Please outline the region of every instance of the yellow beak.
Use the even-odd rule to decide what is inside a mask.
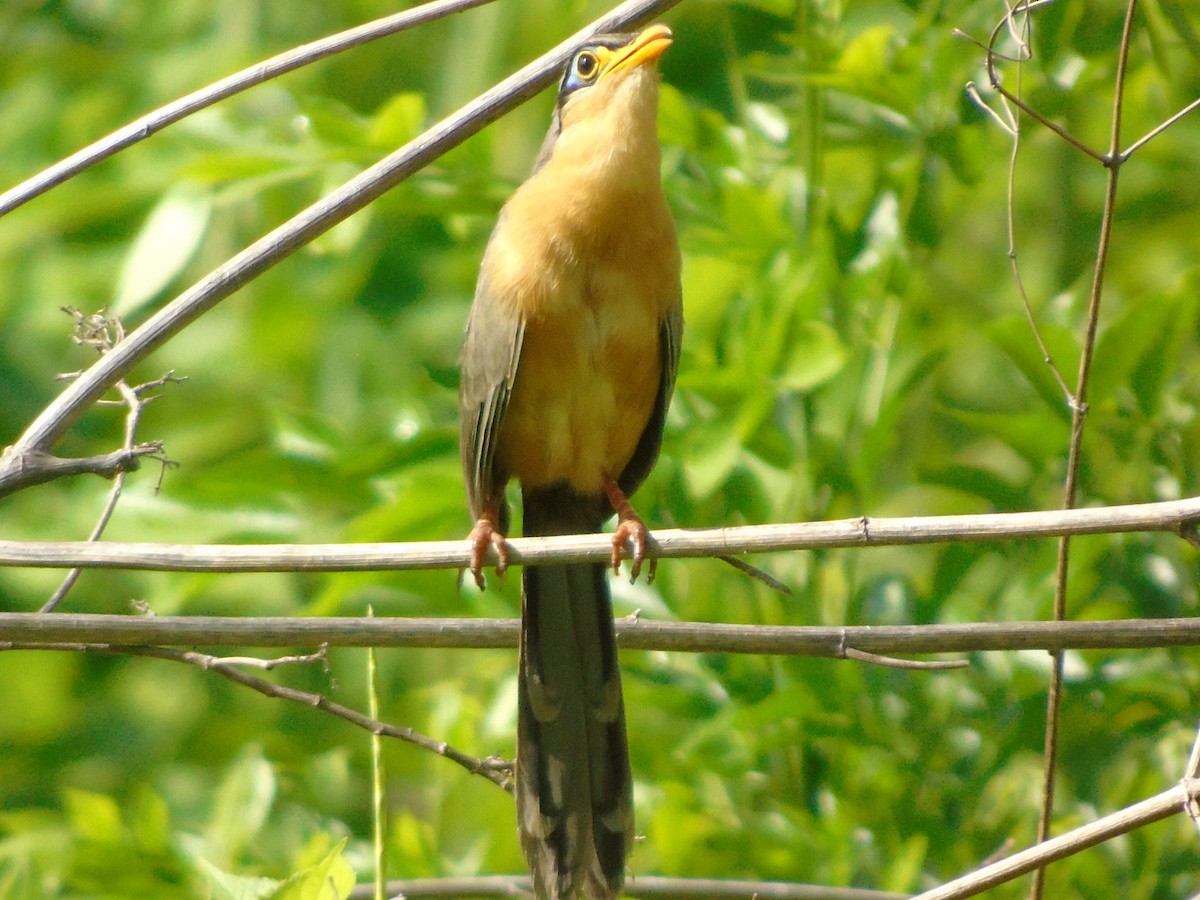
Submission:
[[[631,43],[619,50],[605,74],[611,74],[621,70],[633,68],[657,60],[672,43],[672,32],[666,25],[657,24],[647,28],[638,34]]]

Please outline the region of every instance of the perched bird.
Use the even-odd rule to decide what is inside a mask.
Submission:
[[[472,573],[481,589],[488,546],[496,547],[500,572],[508,564],[504,536],[510,523],[504,487],[514,477],[521,484],[524,535],[595,533],[614,511],[618,517],[611,564],[618,570],[623,546],[631,544],[635,579],[645,556],[648,531],[628,500],[656,463],[678,364],[682,325],[680,257],[674,225],[661,186],[657,127],[657,60],[673,41],[669,28],[657,24],[637,34],[611,34],[592,38],[575,52],[561,81],[554,119],[532,174],[505,204],[484,254],[461,357],[461,450],[470,506],[474,517]],[[538,898],[615,898],[621,889],[633,831],[631,777],[609,590],[604,564],[530,566],[523,568],[516,785],[519,834]]]

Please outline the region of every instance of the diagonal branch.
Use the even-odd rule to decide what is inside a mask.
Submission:
[[[1027,104],[1019,95],[1009,91],[1004,87],[997,69],[997,62],[1005,58],[995,48],[1002,34],[1007,32],[1019,41],[1019,28],[1014,24],[1018,15],[1024,15],[1055,0],[1021,0],[1008,9],[1006,14],[994,28],[986,47],[986,67],[990,86],[1006,100],[1021,111],[1077,149],[1096,160],[1104,163],[1105,157]]]
[[[1153,128],[1146,134],[1120,153],[1120,162],[1125,161],[1142,147],[1192,112],[1200,107],[1200,98],[1198,98]]]
[[[0,460],[0,479],[8,471],[21,466],[26,454],[51,448],[83,412],[143,358],[235,291],[475,133],[547,86],[581,40],[595,33],[642,23],[675,5],[681,0],[629,0],[515,73],[381,161],[372,166],[226,262],[156,313],[76,380],[42,412]]]
[[[1161,793],[1076,829],[1037,844],[1025,850],[916,896],[913,900],[950,900],[972,896],[1066,857],[1092,846],[1179,813],[1186,804],[1193,802],[1200,793],[1200,780],[1184,785],[1177,785]]]
[[[1181,783],[1187,788],[1200,783],[1200,732],[1198,732],[1192,746]],[[1195,794],[1191,794],[1185,806],[1185,811],[1194,823],[1200,828],[1200,808]]]
[[[185,117],[249,88],[335,54],[434,20],[487,3],[493,0],[436,0],[422,6],[373,21],[295,48],[255,64],[149,113],[135,120],[37,174],[0,195],[0,217],[86,169],[135,144]]]

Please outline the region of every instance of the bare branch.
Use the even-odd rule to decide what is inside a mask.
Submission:
[[[1012,117],[1006,107],[1006,115],[1002,117],[1000,113],[996,112],[981,96],[976,85],[972,82],[968,82],[965,87],[967,95],[977,107],[987,115],[1007,134],[1015,138],[1017,134],[1016,124],[1012,121]]]
[[[1198,731],[1186,764],[1183,778],[1181,782],[1185,788],[1190,788],[1200,783],[1200,731]],[[1188,801],[1185,805],[1185,811],[1196,826],[1200,829],[1200,805],[1196,800],[1196,794],[1189,791]]]
[[[844,888],[777,882],[648,876],[629,876],[622,891],[622,896],[635,897],[710,898],[770,898],[774,900],[901,900],[911,895],[859,888]],[[533,896],[529,876],[515,875],[484,876],[393,880],[387,883],[387,895],[394,898],[452,897],[508,897]],[[365,900],[373,896],[370,884],[354,887],[349,896],[353,900]]]
[[[268,671],[287,665],[300,665],[316,663],[321,663],[328,672],[328,644],[323,644],[315,653],[293,655],[270,658],[235,656],[220,657],[212,656],[207,658],[209,663],[206,668],[218,668],[222,666],[244,666]]]
[[[20,490],[60,478],[86,474],[92,474],[111,479],[120,474],[138,470],[143,458],[161,458],[164,450],[162,441],[149,441],[103,454],[79,458],[61,458],[40,450],[17,451],[14,447],[7,447],[0,455],[0,498]]]
[[[1190,801],[1200,795],[1200,782],[1193,782],[1186,786],[1180,785],[1086,825],[1045,841],[1005,859],[918,895],[914,900],[948,900],[972,896],[1099,843],[1176,814]]]
[[[1063,505],[1068,508],[1076,506],[1083,448],[1083,439],[1087,413],[1090,375],[1098,330],[1106,267],[1110,249],[1120,166],[1119,150],[1126,70],[1137,0],[1129,0],[1119,49],[1114,94],[1109,151],[1104,161],[1108,168],[1104,203],[1076,384],[1073,396],[1071,429],[1069,441]],[[1044,841],[1050,833],[1055,791],[1064,658],[1061,651],[1055,651],[1047,702],[1047,721],[1044,748],[1043,799],[1038,828],[1038,841]],[[1070,536],[1064,535],[1059,542],[1056,564],[1053,615],[1055,620],[1066,619],[1070,552]],[[1045,871],[1039,867],[1034,877],[1032,895],[1035,899],[1043,896]]]
[[[371,735],[372,806],[373,884],[375,900],[384,900],[386,893],[385,885],[387,876],[387,854],[388,810],[385,769],[381,736],[377,733]],[[372,719],[379,719],[379,680],[375,648],[366,648],[368,713]],[[368,604],[367,613],[369,617],[374,617],[373,605]]]
[[[1198,731],[1197,736],[1193,744],[1185,770],[1184,779],[1193,779],[1200,778],[1200,731]]]
[[[1008,123],[1006,129],[1012,140],[1008,163],[1006,189],[1006,223],[1009,261],[1012,274],[1026,318],[1043,359],[1057,383],[1070,409],[1076,409],[1077,403],[1043,337],[1032,308],[1021,271],[1017,248],[1015,200],[1016,184],[1016,170],[1021,141],[1020,116],[1014,113],[1008,101],[1002,95],[1000,100]],[[1022,69],[1018,62],[1017,69],[1017,96],[1022,94]],[[975,98],[979,97],[973,85],[968,85],[968,90]],[[1022,8],[1027,14],[1022,18],[1028,31],[1027,19],[1028,4]],[[1030,55],[1026,43],[1022,43],[1026,58]],[[993,118],[1001,122],[999,115],[993,113]],[[981,105],[983,100],[977,99]]]
[[[108,352],[125,337],[125,330],[120,320],[104,311],[91,315],[85,315],[76,309],[67,307],[63,310],[74,318],[75,332],[72,338],[76,343],[92,346],[102,355]],[[118,381],[116,387],[127,409],[122,450],[128,454],[133,454],[139,445],[135,444],[138,425],[146,403],[153,399],[153,395],[146,396],[150,390],[168,383],[176,383],[182,380],[169,372],[158,379],[132,388],[124,379]],[[90,543],[99,540],[107,526],[121,496],[128,468],[116,473],[107,499],[96,524],[87,538]],[[49,612],[55,609],[80,577],[82,570],[74,567],[42,607],[40,612]],[[157,446],[157,452],[150,455],[159,460],[164,472],[170,461],[162,451],[162,442],[154,442],[146,446]]]
[[[1132,144],[1125,150],[1120,153],[1120,161],[1124,162],[1143,146],[1186,116],[1200,107],[1200,98],[1198,98],[1185,107],[1152,129],[1145,135]]]
[[[909,625],[820,626],[766,626],[617,619],[616,630],[621,648],[629,650],[807,656],[834,659],[848,658],[848,647],[867,654],[894,656],[1027,650],[1108,650],[1200,646],[1200,617],[1083,621],[1039,621]],[[510,649],[517,647],[519,623],[516,619],[463,619],[447,618],[138,616],[59,613],[0,613],[0,650],[64,643],[101,644],[115,648],[134,645],[297,647],[320,645],[381,648]]]
[[[765,571],[737,557],[729,555],[721,555],[716,557],[740,572],[761,583],[776,592],[790,597],[793,593],[791,588]]]
[[[969,660],[926,661],[903,659],[870,653],[847,646],[844,650],[844,658],[890,668],[913,670],[938,671],[945,671],[969,667]]]
[[[1200,519],[1200,497],[1154,503],[1030,512],[929,517],[859,518],[832,521],[702,529],[655,529],[655,554],[660,558],[692,558],[843,547],[879,547],[967,541],[998,541],[1074,535],[1156,532],[1187,534]],[[391,571],[465,568],[470,565],[471,545],[465,540],[399,543],[307,544],[185,545],[137,542],[0,541],[0,565],[39,568],[113,568],[162,571],[245,572]],[[508,539],[510,561],[515,565],[609,561],[612,553],[611,535],[598,534]]]
[[[108,389],[128,373],[135,364],[232,293],[326,231],[548,85],[581,40],[596,33],[642,23],[677,4],[681,0],[627,0],[622,4],[385,158],[242,251],[162,308],[85,372],[48,405],[0,460],[0,485],[8,470],[19,469],[25,456],[34,451],[46,451],[58,441],[80,415]]]
[[[1004,87],[997,69],[997,62],[1008,59],[997,51],[996,47],[1001,35],[1007,31],[1023,48],[1017,59],[1028,58],[1028,48],[1016,30],[1015,21],[1017,15],[1025,16],[1031,11],[1053,0],[1038,0],[1038,2],[1017,2],[995,26],[987,44],[986,65],[990,86],[1010,103],[1077,149],[1098,161],[1105,162],[1104,156],[1072,135],[1063,128],[1045,117],[1027,104],[1018,96]]]
[[[301,46],[262,61],[145,115],[66,158],[0,195],[0,217],[93,165],[133,145],[187,116],[251,87],[340,52],[430,21],[488,3],[493,0],[437,0],[414,9],[382,18]]]

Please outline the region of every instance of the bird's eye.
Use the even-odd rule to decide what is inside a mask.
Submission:
[[[595,77],[599,67],[597,58],[595,54],[589,51],[582,51],[575,57],[574,66],[574,74],[584,81],[589,81]]]

